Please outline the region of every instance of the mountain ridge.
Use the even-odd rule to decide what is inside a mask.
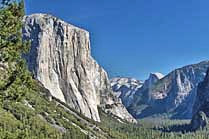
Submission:
[[[191,119],[192,117],[192,107],[195,100],[196,93],[196,89],[199,82],[200,82],[204,79],[206,70],[209,66],[209,61],[207,60],[195,64],[191,64],[181,67],[183,68],[178,68],[172,71],[163,77],[156,79],[152,82],[148,83],[152,76],[151,72],[149,79],[145,81],[143,85],[138,89],[134,92],[133,101],[131,105],[127,107],[128,111],[136,118],[143,118],[151,116],[156,114],[158,115],[162,113],[168,113],[170,118]],[[126,89],[127,92],[132,89]],[[113,89],[115,92],[114,86]],[[124,104],[127,102],[123,102]]]

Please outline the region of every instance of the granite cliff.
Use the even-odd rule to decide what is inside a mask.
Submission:
[[[112,82],[112,87],[115,92],[124,92],[118,97],[121,97],[125,105],[130,113],[136,118],[142,118],[154,116],[159,115],[157,116],[166,115],[166,117],[177,119],[192,119],[192,108],[194,104],[197,92],[197,87],[200,82],[203,81],[206,74],[206,71],[209,66],[209,61],[204,61],[199,63],[185,66],[174,70],[165,76],[159,73],[151,73],[148,79],[142,84],[138,85],[133,88],[132,83],[127,81],[126,86],[119,89],[121,82],[118,78],[118,83]],[[127,96],[131,96],[131,103],[127,98]],[[127,95],[131,93],[133,95]]]
[[[209,109],[209,70],[208,68],[204,81],[200,82],[197,89],[197,94],[195,102],[193,108],[193,117],[191,123],[192,130],[196,130],[200,128],[203,128],[208,125]]]
[[[113,94],[107,74],[102,67],[98,65],[96,61],[92,58],[91,53],[90,41],[89,36],[89,32],[69,24],[53,16],[45,14],[33,14],[24,18],[23,39],[31,41],[31,48],[29,53],[23,56],[27,62],[29,70],[34,74],[35,78],[39,80],[51,93],[52,95],[87,117],[100,122],[100,117],[98,111],[98,107],[102,107],[105,111],[110,113],[130,122],[136,122],[134,118],[130,115],[119,99]]]

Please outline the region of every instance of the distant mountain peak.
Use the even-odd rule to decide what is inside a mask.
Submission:
[[[133,97],[139,88],[141,88],[143,84],[143,82],[134,78],[126,77],[115,77],[117,78],[113,78],[110,80],[111,84],[113,90],[119,98],[121,98],[122,101],[125,106],[127,107],[132,103],[133,99]]]
[[[161,73],[159,72],[153,72],[155,73],[150,73],[150,76],[155,76],[159,79],[161,79],[165,76]]]
[[[209,61],[203,61],[196,64],[193,64],[182,67],[174,70],[167,75],[165,77],[160,74],[155,74],[151,73],[149,79],[145,81],[145,82],[142,88],[135,94],[143,94],[142,98],[141,95],[137,95],[133,96],[136,98],[133,102],[133,107],[129,109],[129,113],[130,112],[136,117],[142,118],[152,116],[155,114],[164,113],[168,113],[169,111],[171,117],[174,118],[191,118],[192,114],[192,109],[195,99],[198,82],[199,84],[204,78],[206,74],[206,71],[209,66]],[[142,103],[142,102],[149,106],[146,108],[142,111],[142,110],[138,111],[137,109],[139,108]],[[145,100],[147,99],[148,101]]]

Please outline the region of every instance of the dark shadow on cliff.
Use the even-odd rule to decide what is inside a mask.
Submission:
[[[136,116],[138,118],[136,119],[141,119],[154,116],[155,115],[159,115],[164,113],[164,111],[165,110],[161,109],[155,107],[149,106],[148,107],[143,110],[142,110],[140,114]]]
[[[164,102],[162,101],[156,101],[155,104],[148,104],[148,102],[144,102],[140,101],[142,102],[138,102],[138,104],[134,106],[129,107],[128,110],[136,119],[140,119],[152,117],[160,117],[160,115],[166,115],[166,112],[165,107],[161,107],[164,106]],[[136,109],[137,111],[137,112],[135,111]]]

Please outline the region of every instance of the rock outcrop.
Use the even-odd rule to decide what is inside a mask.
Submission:
[[[135,117],[143,118],[144,117],[151,116],[156,114],[165,113],[169,113],[170,118],[178,118],[182,119],[188,118],[192,118],[192,107],[193,107],[196,95],[197,86],[204,78],[206,74],[206,71],[209,66],[209,61],[203,61],[203,62],[196,64],[186,66],[182,68],[177,69],[173,71],[166,76],[156,82],[146,89],[140,89],[140,93],[136,93],[134,97],[135,99],[132,104],[129,110]],[[138,111],[137,110],[142,104],[147,106],[142,110]],[[138,94],[143,94],[143,96],[142,96]]]
[[[156,83],[161,79],[165,76],[164,75],[158,72],[156,73],[150,73],[149,77],[144,83],[142,87],[143,88],[139,88],[141,89],[137,91],[140,92],[137,94],[141,94],[142,93],[144,97],[145,100],[144,101],[148,102],[150,101],[152,97],[154,97],[152,93],[152,88],[155,84]]]
[[[203,111],[200,111],[194,115],[190,124],[190,129],[188,130],[193,131],[200,129],[204,129],[208,124],[208,119],[206,115]]]
[[[207,73],[203,82],[199,83],[197,90],[196,100],[194,105],[193,108],[193,117],[191,123],[192,129],[195,130],[200,128],[204,128],[208,123],[209,111],[209,68],[207,72]]]
[[[95,120],[96,121],[100,121],[100,117],[98,111],[98,106],[105,108],[106,105],[114,105],[113,110],[108,110],[113,114],[121,118],[132,122],[136,122],[123,106],[120,101],[113,93],[108,79],[107,74],[97,63],[91,56],[89,33],[84,30],[69,24],[55,17],[45,14],[33,14],[25,17],[24,22],[23,35],[23,39],[31,41],[31,48],[29,53],[23,57],[26,59],[29,69],[34,75],[51,93],[55,97],[64,102],[79,112],[87,117]],[[121,110],[116,112],[115,107]]]

